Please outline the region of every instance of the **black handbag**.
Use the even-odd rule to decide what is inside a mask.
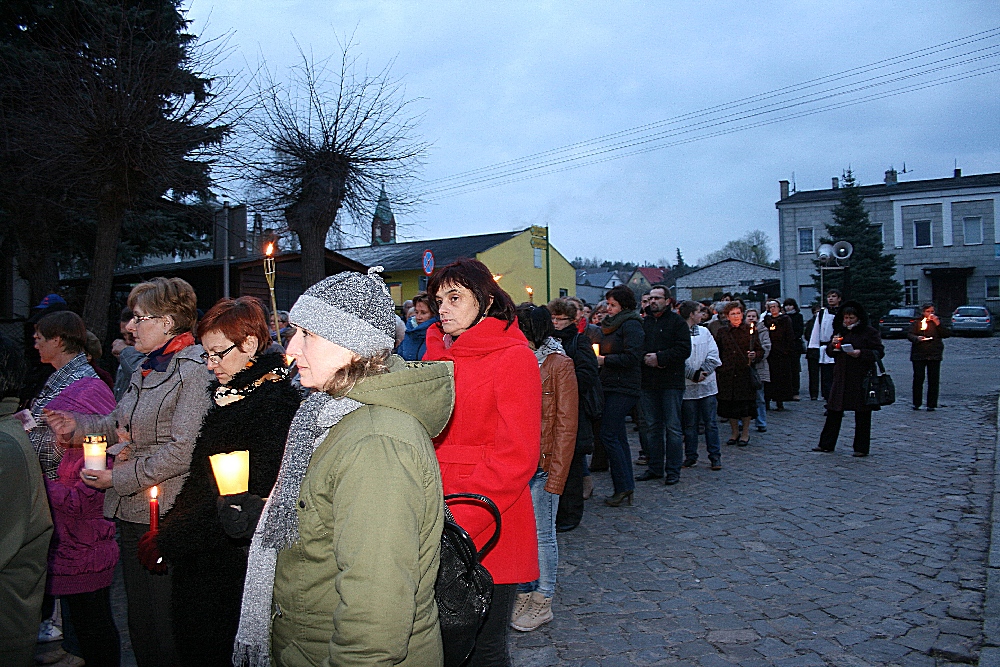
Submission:
[[[476,638],[490,608],[493,586],[493,580],[490,574],[481,564],[481,559],[499,540],[501,528],[501,514],[491,498],[478,494],[459,493],[445,495],[445,519],[441,543],[440,566],[435,586],[435,598],[437,603],[444,653],[444,667],[460,667],[471,653],[475,645]],[[446,502],[455,499],[472,500],[482,504],[492,513],[495,523],[494,533],[481,550],[477,551],[471,537],[456,521]]]
[[[871,408],[890,405],[895,402],[895,387],[891,377],[885,370],[882,360],[877,358],[878,373],[872,368],[862,382],[865,404]]]
[[[750,382],[751,386],[754,391],[760,390],[763,387],[763,383],[761,379],[758,371],[752,364],[749,368],[750,376]]]

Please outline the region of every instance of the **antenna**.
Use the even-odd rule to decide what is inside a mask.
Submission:
[[[793,170],[791,177],[792,182],[791,187],[791,191],[793,194],[798,191],[797,190],[795,180],[795,173]]]
[[[904,174],[912,172],[914,170],[909,170],[907,169],[905,161],[903,163],[903,168],[901,172],[899,172]]]

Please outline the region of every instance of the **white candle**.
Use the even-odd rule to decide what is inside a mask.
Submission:
[[[600,356],[600,345],[597,343],[593,343],[592,345],[595,355],[596,356]]]
[[[247,493],[249,478],[249,451],[243,450],[230,453],[213,455],[209,457],[215,479],[221,496]]]
[[[107,444],[105,436],[101,435],[86,435],[83,445],[85,464],[85,469],[94,470],[106,470],[106,452]]]

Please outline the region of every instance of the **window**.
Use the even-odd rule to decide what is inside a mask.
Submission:
[[[798,228],[798,253],[810,253],[814,252],[814,235],[813,228]]]
[[[533,252],[534,254],[534,268],[542,268],[542,249],[535,248]]]
[[[884,246],[885,242],[884,225],[880,223],[878,224],[874,224],[871,226],[878,228],[879,236],[880,240]]]
[[[568,289],[564,288],[559,288],[559,296],[560,298],[569,296],[568,291]]]
[[[986,279],[986,299],[995,299],[1000,298],[1000,276],[988,276]]]
[[[919,303],[918,280],[904,280],[904,305],[916,305]]]
[[[966,217],[963,219],[964,225],[964,245],[977,245],[983,243],[982,224],[982,220],[980,216],[974,217]]]
[[[917,220],[913,222],[914,234],[914,247],[919,248],[932,246],[931,233],[931,220]]]

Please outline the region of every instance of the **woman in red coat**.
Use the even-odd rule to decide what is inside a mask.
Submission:
[[[515,307],[509,296],[497,284],[488,268],[478,260],[460,259],[435,273],[427,288],[439,322],[427,331],[425,361],[454,361],[456,407],[448,427],[434,440],[445,493],[478,493],[493,499],[502,514],[502,529],[499,541],[482,562],[494,579],[493,602],[469,662],[468,667],[505,667],[510,665],[507,636],[518,583],[534,581],[539,576],[536,528],[529,483],[537,469],[540,453],[542,391],[537,359],[516,323]],[[473,504],[452,503],[451,508],[457,522],[471,535],[481,549],[495,529],[490,513]]]

